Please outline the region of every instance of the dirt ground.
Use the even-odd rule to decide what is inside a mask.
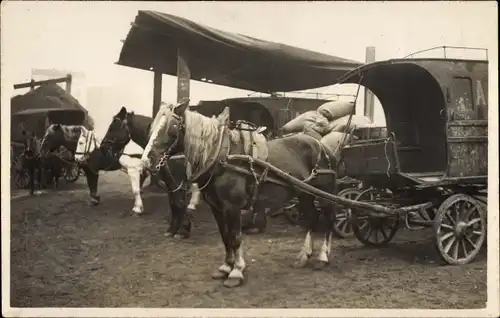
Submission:
[[[463,266],[443,265],[433,245],[431,230],[415,231],[401,230],[387,247],[379,249],[363,247],[356,239],[336,239],[332,248],[331,263],[326,269],[318,271],[311,268],[295,269],[291,266],[303,240],[303,233],[299,228],[286,224],[285,218],[270,219],[267,234],[246,236],[247,283],[238,289],[226,289],[221,282],[212,280],[210,274],[223,260],[223,249],[215,223],[207,207],[203,206],[196,218],[192,238],[185,240],[176,240],[165,237],[168,214],[166,196],[155,193],[144,193],[145,215],[138,217],[131,214],[133,202],[126,174],[117,172],[103,174],[100,181],[101,205],[94,207],[88,205],[88,193],[83,176],[68,190],[50,191],[38,197],[19,197],[11,202],[12,225],[11,238],[11,307],[187,307],[350,308],[480,308],[486,305],[486,250],[482,252],[473,263]],[[318,235],[315,246],[319,249],[322,238]]]

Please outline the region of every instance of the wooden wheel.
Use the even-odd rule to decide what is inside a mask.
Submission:
[[[65,168],[64,178],[66,182],[70,183],[74,183],[75,182],[79,179],[80,173],[80,167],[76,164],[74,164],[69,167]]]
[[[346,238],[352,236],[353,232],[352,231],[351,221],[352,209],[348,207],[341,206],[337,206],[335,210],[335,215],[333,231],[338,237],[342,238]],[[339,192],[338,195],[347,199],[355,200],[361,193],[361,191],[355,188],[347,188]]]
[[[486,214],[482,205],[475,199],[469,195],[461,194],[454,194],[445,200],[440,206],[437,212],[434,225],[434,229],[436,237],[436,247],[442,259],[447,263],[453,265],[462,265],[471,262],[479,252],[486,238]]]
[[[390,242],[399,228],[399,216],[391,217],[375,217],[361,214],[364,212],[358,211],[353,212],[351,218],[351,224],[353,232],[357,239],[364,244],[370,246],[384,246]],[[361,201],[372,201],[375,203],[378,199],[387,198],[387,194],[381,192],[377,189],[372,188],[362,192],[357,196],[356,200]]]

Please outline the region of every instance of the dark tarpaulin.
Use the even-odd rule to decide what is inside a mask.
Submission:
[[[362,63],[277,43],[269,42],[238,34],[222,31],[201,25],[179,17],[154,11],[139,11],[123,45],[117,64],[145,70],[153,70],[170,75],[177,76],[177,49],[181,48],[189,66],[192,80],[200,80],[205,78],[216,84],[259,92],[280,92],[309,89],[333,84],[345,73],[361,65]]]

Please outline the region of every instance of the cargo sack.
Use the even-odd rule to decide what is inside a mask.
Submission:
[[[304,113],[298,116],[287,123],[282,127],[282,133],[285,134],[302,132],[306,127],[311,126],[312,129],[323,135],[328,126],[328,120],[322,115],[315,110],[313,110]]]
[[[322,144],[329,149],[336,155],[334,156],[338,156],[340,149],[340,143],[343,139],[345,134],[342,132],[330,132],[330,133],[326,135],[320,140],[321,144]],[[348,134],[345,136],[345,140],[344,145],[349,143],[350,140],[355,140],[358,138],[352,135]]]
[[[330,122],[327,129],[327,133],[336,132],[344,132],[347,126],[349,119],[350,115],[345,116]],[[349,132],[357,128],[366,127],[370,127],[374,125],[371,120],[367,117],[359,115],[353,115],[349,127]]]
[[[353,112],[355,107],[355,103],[350,101],[332,101],[322,104],[317,110],[318,112],[330,121],[349,115]]]

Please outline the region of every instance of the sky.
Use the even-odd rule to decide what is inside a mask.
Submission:
[[[120,40],[125,38],[138,10],[154,10],[180,16],[218,29],[242,34],[265,40],[273,41],[363,62],[367,45],[376,47],[376,61],[401,57],[416,51],[440,45],[480,47],[495,51],[497,47],[497,10],[495,2],[388,2],[167,2],[2,2],[1,24],[2,80],[2,105],[8,105],[10,97],[26,91],[14,91],[11,85],[30,80],[32,68],[53,68],[85,73],[85,86],[108,86],[115,91],[109,105],[84,105],[95,119],[97,134],[103,134],[113,115],[124,103],[130,109],[140,114],[151,115],[153,92],[153,73],[113,64],[118,60],[122,44]],[[249,92],[211,84],[191,81],[191,99],[193,103],[204,100],[246,96]],[[176,101],[176,78],[164,74],[163,81],[163,101]],[[313,90],[321,92],[355,93],[355,89],[331,86]],[[484,53],[458,51],[450,55],[455,57],[482,58]],[[379,105],[376,109],[375,122],[384,123],[383,114]],[[442,57],[442,50],[424,56]]]

